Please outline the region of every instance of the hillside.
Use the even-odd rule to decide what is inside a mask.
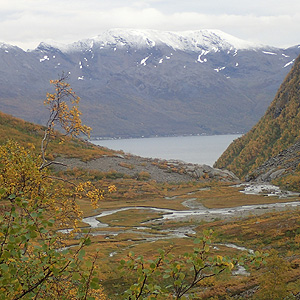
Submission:
[[[92,136],[111,137],[120,137],[163,136],[193,134],[224,134],[248,131],[264,113],[300,51],[298,46],[282,49],[269,46],[252,44],[216,30],[202,30],[182,32],[169,32],[146,30],[115,29],[103,33],[95,37],[64,46],[41,43],[36,49],[28,51],[5,44],[0,44],[0,110],[29,121],[42,124],[45,118],[42,102],[45,92],[49,90],[49,80],[58,78],[58,74],[71,72],[69,81],[74,90],[84,101],[81,107],[84,123],[93,128]]]
[[[280,169],[285,169],[280,173],[285,175],[291,171],[295,171],[299,163],[298,152],[299,148],[295,143],[299,140],[300,134],[300,72],[300,57],[298,57],[292,69],[285,79],[278,91],[273,101],[260,121],[246,134],[232,143],[214,165],[219,168],[226,168],[232,171],[240,177],[244,177],[248,174],[248,179],[254,179],[266,172],[274,172]],[[271,179],[278,177],[274,175]],[[264,164],[265,167],[260,167]]]
[[[187,182],[198,180],[203,181],[211,180],[234,181],[238,180],[231,172],[213,169],[209,166],[193,164],[181,162],[160,160],[140,157],[109,149],[104,147],[96,146],[86,141],[79,139],[72,139],[64,136],[64,142],[61,144],[59,138],[52,141],[49,145],[47,158],[63,164],[65,166],[55,166],[54,171],[84,170],[83,173],[98,172],[98,177],[119,178],[131,178],[137,181],[144,180],[153,180],[157,182],[170,182],[174,183]],[[45,128],[41,126],[22,120],[0,112],[0,145],[4,143],[9,139],[13,139],[17,141],[25,147],[30,147],[34,146],[37,153],[40,153],[40,148]],[[58,137],[61,134],[57,132]]]
[[[0,111],[0,144],[4,143],[9,139],[14,139],[22,145],[26,147],[30,147],[33,145],[39,154],[42,139],[44,134],[45,127],[13,117]],[[54,140],[48,146],[49,153],[55,157],[60,156],[78,158],[85,161],[100,157],[104,155],[113,155],[117,152],[105,148],[96,146],[83,140],[64,137],[65,141],[64,143],[59,143],[59,139]],[[58,137],[60,135],[57,131]]]

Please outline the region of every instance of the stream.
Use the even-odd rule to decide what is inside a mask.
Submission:
[[[102,230],[90,233],[93,235],[97,235],[114,236],[118,235],[121,233],[132,233],[136,234],[142,239],[146,241],[154,241],[160,239],[179,237],[186,237],[195,234],[194,227],[190,226],[181,227],[171,230],[161,230],[157,233],[146,232],[151,229],[146,225],[157,224],[161,225],[165,220],[173,220],[178,221],[186,219],[192,219],[210,221],[217,219],[223,219],[235,217],[245,217],[251,214],[259,215],[274,210],[283,210],[300,206],[300,201],[267,204],[247,205],[240,206],[229,208],[217,208],[211,209],[204,207],[201,203],[197,202],[197,198],[190,198],[181,203],[188,209],[178,211],[178,210],[141,206],[126,207],[104,211],[97,215],[84,218],[82,221],[92,228],[104,229],[110,226],[98,220],[103,217],[127,210],[146,210],[158,212],[162,214],[162,216],[154,220],[148,221],[142,224],[138,227],[125,228],[120,230],[111,231],[112,227],[111,226],[109,231]],[[297,196],[300,194],[286,191],[282,191],[276,186],[268,184],[242,184],[235,187],[243,187],[241,193],[250,194],[262,194],[266,196],[276,196],[280,198],[293,196]],[[173,196],[165,199],[175,199],[181,196]],[[186,195],[192,195],[195,193],[191,192]],[[68,232],[68,229],[60,231],[63,232]]]
[[[212,221],[216,219],[223,219],[235,217],[245,217],[251,214],[259,215],[274,210],[283,210],[300,206],[300,201],[267,204],[247,205],[229,208],[217,208],[211,209],[204,207],[201,203],[197,202],[197,198],[188,198],[181,203],[188,209],[178,211],[178,210],[141,206],[125,207],[117,209],[103,211],[97,215],[84,218],[82,221],[87,224],[90,229],[101,229],[97,231],[91,231],[91,235],[96,236],[100,235],[105,236],[105,239],[110,239],[124,233],[129,233],[135,235],[134,241],[138,242],[154,242],[162,239],[185,238],[196,234],[196,225],[184,226],[178,227],[174,229],[157,229],[153,230],[150,225],[162,225],[164,221],[169,220],[177,221],[194,219],[199,220]],[[163,215],[156,219],[142,223],[138,226],[129,228],[121,226],[113,230],[114,227],[98,220],[103,217],[127,210],[146,210],[158,212]],[[286,198],[292,196],[298,196],[300,194],[286,191],[282,191],[276,186],[265,184],[261,185],[255,184],[245,184],[237,186],[245,188],[241,192],[247,194],[262,194],[266,196],[276,196],[279,198]],[[232,244],[221,244],[230,248],[234,248],[240,251],[247,251],[252,254],[253,250]],[[241,275],[248,276],[249,274],[242,266],[238,266],[237,270],[235,270],[235,275]],[[70,228],[59,231],[65,233],[70,232]],[[175,199],[182,196],[175,196],[165,199]],[[114,256],[117,252],[111,252],[110,257]],[[186,195],[193,195],[195,192],[191,192]],[[104,230],[109,228],[111,230]],[[129,239],[127,241],[133,241]]]
[[[181,210],[182,211],[153,207],[137,206],[120,208],[119,209],[104,211],[97,215],[89,217],[83,219],[83,222],[87,223],[91,228],[104,228],[110,226],[96,219],[123,211],[136,209],[137,210],[147,210],[159,212],[163,213],[162,217],[155,220],[149,221],[143,224],[156,222],[160,222],[164,220],[179,220],[185,218],[201,217],[198,219],[215,218],[225,218],[234,216],[239,217],[246,216],[250,214],[254,214],[265,213],[268,209],[268,211],[284,209],[290,208],[294,208],[300,206],[300,201],[267,204],[247,205],[229,208],[209,209],[196,202],[196,198],[192,198],[183,202],[183,206],[184,205],[188,207],[193,207],[197,206],[197,209]]]
[[[196,217],[200,217],[200,219],[212,218],[225,218],[229,216],[243,217],[249,214],[261,214],[271,210],[281,210],[300,206],[300,201],[288,202],[284,202],[268,204],[246,205],[229,208],[219,208],[211,209],[204,207],[201,203],[197,202],[197,198],[190,198],[181,203],[189,209],[178,211],[179,210],[166,209],[154,207],[141,206],[125,207],[117,209],[104,211],[97,215],[89,217],[83,219],[83,222],[87,223],[91,228],[96,228],[107,227],[109,226],[96,219],[123,211],[134,209],[139,210],[150,210],[163,213],[161,218],[156,219],[156,223],[165,220],[178,219]],[[260,194],[268,197],[273,196],[280,198],[286,198],[294,196],[299,196],[299,193],[280,190],[279,187],[269,184],[240,184],[233,187],[243,187],[241,193],[250,194]],[[166,199],[175,199],[181,196],[174,196],[172,197],[166,197]],[[189,195],[193,195],[194,191],[186,194]],[[206,188],[202,190],[208,190]]]

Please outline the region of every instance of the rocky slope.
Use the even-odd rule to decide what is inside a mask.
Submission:
[[[120,177],[127,176],[138,179],[147,180],[153,180],[157,182],[167,182],[174,183],[187,182],[196,180],[201,181],[216,180],[232,182],[238,182],[239,180],[233,173],[226,170],[220,170],[206,165],[202,165],[180,162],[182,161],[171,161],[156,159],[145,158],[132,155],[118,154],[112,156],[107,156],[105,155],[96,159],[84,162],[80,159],[59,157],[55,160],[66,165],[70,169],[75,167],[90,170],[96,170],[102,172],[111,172],[118,173]],[[55,166],[55,171],[66,170],[66,167],[62,166]]]
[[[292,69],[285,79],[277,93],[275,98],[261,120],[246,134],[237,140],[233,142],[217,161],[215,166],[221,168],[227,168],[233,171],[239,176],[246,176],[247,179],[267,180],[268,181],[295,173],[298,169],[299,159],[300,117],[300,55],[296,60]]]
[[[266,109],[283,79],[290,69],[300,51],[298,46],[285,49],[250,44],[219,31],[208,30],[183,32],[171,32],[128,30],[111,30],[94,38],[80,41],[67,46],[41,44],[36,49],[26,52],[19,48],[0,43],[0,110],[28,120],[43,124],[46,113],[42,103],[47,91],[51,91],[49,84],[49,79],[55,79],[63,72],[70,72],[70,83],[74,90],[82,99],[81,106],[84,122],[93,128],[93,136],[140,136],[231,133],[248,131],[258,120]]]
[[[299,171],[300,157],[300,140],[293,145],[287,149],[282,151],[277,155],[269,159],[256,169],[246,176],[246,181],[252,181],[254,180],[258,182],[262,181],[263,182],[271,182],[276,179],[280,178],[292,173],[295,174],[295,172]]]

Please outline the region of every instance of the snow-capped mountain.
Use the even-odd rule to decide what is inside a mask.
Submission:
[[[264,46],[258,45],[242,40],[218,30],[205,30],[191,31],[175,32],[167,31],[147,30],[125,29],[113,29],[93,38],[81,41],[65,46],[62,45],[58,47],[61,51],[66,52],[85,50],[97,46],[102,49],[114,46],[116,49],[133,48],[140,49],[147,48],[149,49],[161,46],[166,46],[176,50],[198,52],[203,50],[208,51],[216,51],[233,49],[233,48],[238,50],[260,48]]]
[[[81,107],[87,123],[94,128],[93,136],[139,136],[185,134],[207,134],[244,132],[251,128],[263,114],[273,98],[280,84],[300,52],[299,46],[283,49],[249,43],[217,30],[205,30],[178,32],[165,32],[152,30],[112,29],[93,38],[79,41],[69,45],[42,43],[35,49],[26,52],[19,48],[0,43],[0,110],[28,120],[42,123],[44,118],[42,100],[50,89],[49,79],[55,79],[63,72],[70,72],[70,82],[75,92],[82,98]]]

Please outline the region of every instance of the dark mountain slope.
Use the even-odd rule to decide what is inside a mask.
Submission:
[[[284,49],[258,45],[251,45],[220,32],[208,31],[200,31],[180,33],[153,31],[112,30],[93,39],[82,41],[63,47],[40,44],[37,49],[26,52],[19,48],[0,43],[0,110],[26,120],[42,124],[46,113],[43,107],[43,100],[49,88],[49,79],[55,79],[63,72],[70,72],[70,83],[75,92],[83,99],[81,106],[84,122],[93,128],[92,136],[128,137],[139,136],[196,134],[222,134],[248,131],[260,118],[274,97],[280,84],[290,69],[294,60],[300,53],[300,47]]]
[[[281,153],[281,157],[286,155],[280,151],[290,148],[300,139],[300,55],[296,60],[292,69],[285,79],[278,91],[273,101],[260,121],[246,134],[232,143],[215,164],[216,167],[229,169],[239,176],[243,177],[248,174],[252,179],[257,177],[262,172],[256,169],[269,159]],[[299,147],[294,146],[292,152],[298,151]],[[284,159],[281,164],[286,164],[288,159]],[[272,166],[278,168],[280,164]],[[297,157],[296,152],[292,156]],[[275,159],[279,160],[279,156]]]

